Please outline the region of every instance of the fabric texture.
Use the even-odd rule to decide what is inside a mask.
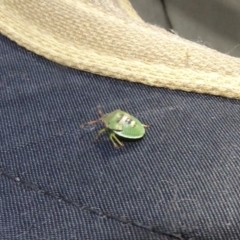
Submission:
[[[0,32],[29,50],[63,65],[115,78],[143,83],[148,85],[223,96],[231,98],[240,98],[240,60],[220,53],[204,46],[185,40],[158,27],[144,23],[137,15],[127,0],[26,0],[22,1],[10,0],[0,0]]]
[[[0,239],[47,239],[99,239],[110,240],[114,239],[135,240],[147,239],[172,240],[176,239],[189,240],[199,240],[240,239],[239,226],[239,185],[240,153],[239,155],[240,104],[237,100],[164,89],[104,77],[58,65],[21,48],[1,35],[0,40],[0,183]],[[119,108],[129,112],[142,122],[150,125],[143,140],[124,142],[125,147],[115,150],[107,136],[103,135],[97,142],[93,140],[101,126],[95,125],[81,128],[80,125],[98,117],[97,108],[99,104],[106,113]]]

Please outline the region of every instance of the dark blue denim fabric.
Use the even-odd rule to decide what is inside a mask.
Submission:
[[[42,58],[18,46],[1,35],[0,40],[0,163],[1,167],[0,190],[0,239],[165,239],[176,239],[170,234],[182,236],[182,239],[240,239],[239,223],[240,147],[240,101],[158,88],[103,77],[64,67]],[[95,143],[94,138],[101,126],[97,125],[80,128],[82,123],[98,118],[97,106],[102,105],[104,112],[109,112],[118,108],[130,112],[144,123],[150,125],[144,138],[138,141],[125,142],[125,147],[115,150],[105,134]]]

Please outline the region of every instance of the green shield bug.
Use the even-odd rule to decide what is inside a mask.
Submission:
[[[136,118],[128,113],[123,111],[119,109],[113,111],[109,113],[103,114],[103,113],[99,108],[99,113],[101,117],[99,119],[86,123],[89,125],[94,124],[100,122],[105,126],[101,129],[96,137],[96,141],[98,139],[101,134],[107,131],[109,133],[109,137],[115,148],[119,146],[124,146],[123,143],[116,137],[119,136],[128,139],[139,139],[143,137],[145,133],[145,128],[149,126],[144,124],[143,124]]]

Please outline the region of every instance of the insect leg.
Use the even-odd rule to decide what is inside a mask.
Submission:
[[[116,136],[114,132],[111,132],[109,135],[110,139],[116,149],[118,146],[116,143],[117,142],[120,146],[124,146],[119,140]]]
[[[102,133],[103,133],[107,130],[104,128],[100,130],[95,138],[95,141],[98,140],[98,139]]]

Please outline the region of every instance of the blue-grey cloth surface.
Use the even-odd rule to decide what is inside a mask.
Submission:
[[[0,40],[0,179],[0,239],[137,239],[192,239],[240,239],[239,223],[240,219],[239,209],[240,161],[240,102],[235,100],[152,87],[104,77],[72,69],[53,63],[18,46],[1,35]],[[94,139],[101,126],[92,125],[81,128],[81,124],[98,118],[97,105],[106,113],[119,108],[132,114],[145,124],[150,125],[143,139],[135,141],[124,141],[124,148],[114,149],[106,134],[95,143]]]

